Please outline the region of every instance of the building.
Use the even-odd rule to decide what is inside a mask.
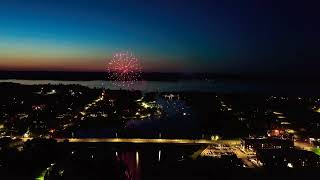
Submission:
[[[289,139],[271,138],[246,138],[241,140],[241,145],[244,150],[251,150],[255,151],[259,149],[275,149],[286,148],[290,148],[294,146],[294,142],[293,141]]]
[[[257,159],[266,167],[279,167],[298,168],[311,168],[320,167],[320,157],[313,152],[309,151],[301,150],[293,148],[287,148],[283,149],[258,149],[256,153]]]

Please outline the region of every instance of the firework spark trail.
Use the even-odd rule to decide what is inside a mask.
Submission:
[[[120,86],[127,87],[134,84],[134,82],[138,80],[140,78],[141,72],[141,67],[137,58],[132,55],[132,53],[125,52],[121,52],[113,55],[111,59],[108,64],[107,70],[109,78],[109,80],[113,82],[115,85]]]

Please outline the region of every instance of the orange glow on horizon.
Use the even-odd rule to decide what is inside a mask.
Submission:
[[[22,58],[6,57],[0,57],[0,70],[17,71],[83,71],[102,72],[106,71],[107,62],[107,58],[103,59],[85,58],[46,58],[48,57],[38,58],[40,57],[34,58],[26,57]],[[141,62],[143,68],[142,72],[168,72],[183,71],[184,67],[184,64],[176,62],[153,61],[147,61],[143,59]]]

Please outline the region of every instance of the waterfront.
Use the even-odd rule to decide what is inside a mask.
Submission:
[[[130,180],[157,179],[166,179],[174,177],[194,177],[198,179],[204,174],[209,177],[214,177],[219,172],[233,171],[237,173],[254,172],[259,171],[265,167],[308,168],[319,167],[320,163],[319,157],[311,151],[316,152],[320,141],[319,128],[320,96],[283,96],[268,94],[233,92],[235,93],[193,91],[175,92],[149,92],[117,90],[77,85],[53,85],[61,83],[30,81],[30,85],[23,85],[12,83],[1,83],[0,92],[1,141],[3,149],[0,153],[4,160],[1,165],[0,171],[9,175],[18,170],[23,177],[36,177],[48,180],[65,178],[88,179],[107,176],[116,179]],[[276,161],[270,161],[269,155],[277,157]],[[30,168],[25,168],[23,164],[30,164]],[[32,157],[32,163],[28,162]],[[18,160],[22,163],[14,163]],[[109,170],[106,175],[105,169]]]
[[[315,83],[293,82],[295,81],[285,82],[264,81],[244,80],[198,80],[164,81],[139,81],[135,82],[132,86],[128,87],[121,87],[117,86],[110,81],[92,80],[94,81],[71,81],[49,80],[28,80],[8,79],[6,80],[0,80],[0,82],[9,82],[16,83],[24,85],[43,85],[47,84],[56,85],[72,85],[76,84],[91,88],[99,88],[115,90],[123,89],[132,90],[138,90],[144,92],[186,92],[190,91],[203,92],[234,93],[263,93],[277,95],[275,94],[286,95],[317,95],[320,90],[320,86]]]

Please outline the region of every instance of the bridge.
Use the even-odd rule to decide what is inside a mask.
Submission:
[[[144,144],[148,143],[159,144],[196,144],[194,145],[201,144],[208,144],[206,145],[215,144],[238,145],[240,144],[240,140],[218,140],[198,139],[194,140],[194,139],[155,139],[135,138],[53,138],[58,142],[64,142],[66,141],[72,143],[125,143]],[[31,140],[34,138],[21,138],[24,141]]]

